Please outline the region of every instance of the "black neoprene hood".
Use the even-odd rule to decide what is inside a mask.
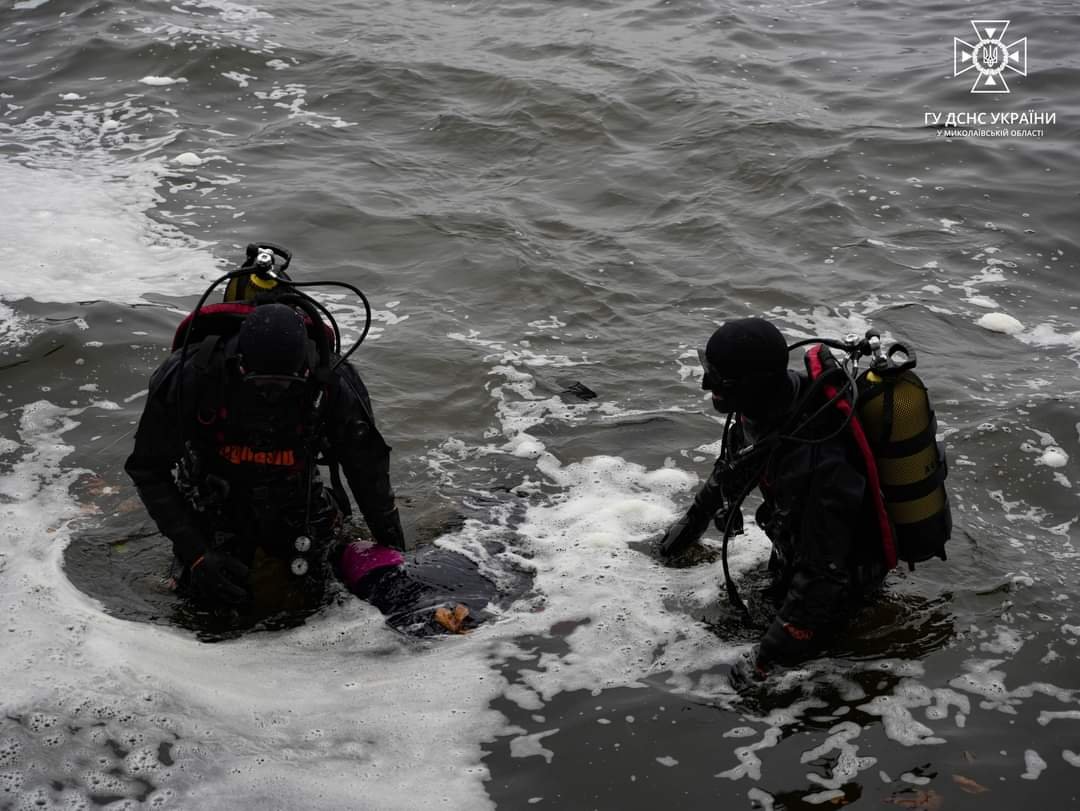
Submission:
[[[750,376],[767,375],[783,372],[787,368],[788,358],[787,344],[782,334],[772,323],[762,318],[754,317],[728,321],[714,332],[708,342],[705,354],[711,366],[721,377],[738,381]]]
[[[245,372],[257,374],[276,374],[287,375],[299,373],[304,367],[307,360],[307,332],[301,314],[285,304],[273,303],[258,306],[245,319],[238,333],[238,349]]]

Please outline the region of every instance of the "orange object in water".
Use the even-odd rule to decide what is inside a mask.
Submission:
[[[463,634],[468,631],[462,626],[469,613],[468,607],[460,603],[455,605],[452,611],[448,608],[444,606],[437,608],[434,614],[435,621],[449,632],[455,634]]]

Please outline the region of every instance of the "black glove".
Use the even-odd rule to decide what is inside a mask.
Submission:
[[[249,568],[223,551],[208,551],[193,563],[190,570],[190,581],[192,590],[203,600],[220,604],[239,605],[251,599],[251,595],[246,586],[249,572]]]
[[[690,508],[686,515],[669,528],[659,544],[659,553],[665,557],[672,557],[679,554],[700,540],[708,526],[709,516],[695,505]]]
[[[406,548],[405,540],[399,513],[396,507],[378,516],[365,514],[365,520],[375,541],[379,544],[404,552]]]

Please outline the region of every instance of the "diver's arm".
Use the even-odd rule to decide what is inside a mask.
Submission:
[[[158,385],[160,376],[169,372],[164,366],[152,379],[149,396],[135,435],[134,449],[125,464],[125,470],[132,479],[147,510],[163,535],[171,540],[175,555],[186,565],[190,566],[206,551],[206,544],[201,532],[193,522],[186,502],[176,485],[172,470],[183,455],[176,405],[170,401],[168,380],[164,385]]]
[[[342,468],[353,496],[376,543],[399,550],[405,550],[404,536],[389,475],[389,462],[390,448],[376,428],[369,398],[363,383],[347,363],[338,368],[337,394],[332,405],[331,430],[337,437],[333,451]]]
[[[691,506],[683,517],[670,527],[660,543],[659,550],[666,557],[677,555],[699,541],[708,527],[709,521],[724,504],[723,487],[727,465],[718,458],[709,477],[697,492]]]
[[[708,527],[709,520],[716,517],[718,529],[727,523],[727,516],[717,514],[725,506],[730,494],[731,465],[724,459],[733,457],[746,442],[741,424],[736,419],[730,428],[730,433],[724,443],[731,443],[727,450],[727,456],[718,457],[709,476],[697,492],[693,502],[685,515],[669,528],[659,545],[659,552],[665,557],[675,557],[700,540]],[[732,527],[736,536],[742,532],[742,515],[734,515]]]
[[[866,484],[864,476],[848,462],[843,448],[838,444],[805,449],[814,455],[813,463],[807,467],[802,516],[797,532],[793,577],[782,607],[761,641],[757,660],[764,668],[773,663],[792,664],[813,655],[825,638],[847,622],[846,610],[849,604],[851,586],[850,556],[854,543],[872,541],[858,538],[861,505]]]

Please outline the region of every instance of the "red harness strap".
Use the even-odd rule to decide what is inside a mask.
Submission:
[[[866,465],[867,476],[872,492],[886,564],[889,570],[897,565],[896,546],[891,524],[883,498],[877,466],[872,450],[857,416],[852,413],[849,427]],[[807,353],[809,370],[813,379],[817,379],[823,373],[823,366],[820,356],[822,345],[811,346]],[[851,405],[847,400],[837,399],[836,405],[846,418],[851,412]],[[827,397],[831,399],[837,395],[837,387],[826,383],[823,387]]]
[[[200,326],[199,332],[204,335],[213,334],[231,335],[237,331],[241,322],[255,309],[256,305],[247,301],[225,302],[206,305],[199,310]],[[195,317],[195,312],[187,315],[178,326],[174,335],[171,351],[182,348],[188,326]],[[332,326],[320,320],[328,340],[333,341],[335,336]],[[310,337],[315,338],[314,331],[310,317],[306,313],[303,317]]]
[[[235,320],[235,326],[226,332],[231,334],[237,330],[240,321],[254,310],[254,305],[249,302],[229,302],[206,305],[199,312],[200,318],[207,318],[207,323],[218,321],[224,316]],[[183,344],[188,325],[196,317],[193,311],[185,317],[177,328],[173,338],[172,351],[179,349]],[[220,334],[227,331],[219,329],[210,329],[207,334]]]

